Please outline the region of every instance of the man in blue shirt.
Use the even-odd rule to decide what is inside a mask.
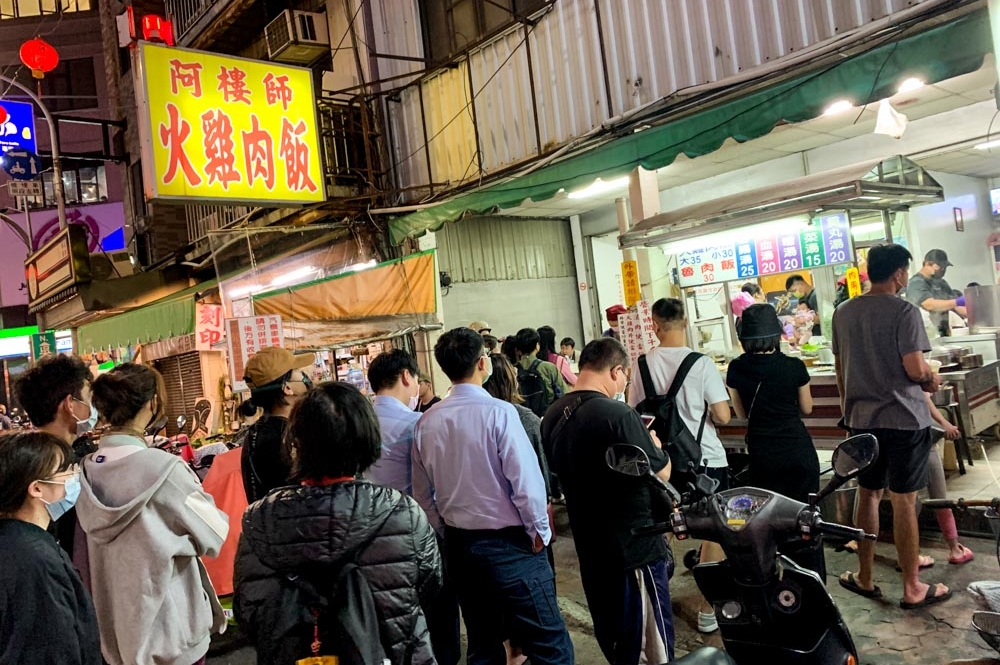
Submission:
[[[378,355],[368,367],[368,381],[375,392],[374,407],[382,435],[382,449],[380,459],[367,470],[366,475],[373,483],[393,488],[412,496],[411,469],[411,452],[416,424],[422,414],[413,410],[418,402],[419,367],[414,357],[399,348]]]
[[[545,487],[537,459],[513,405],[491,397],[481,386],[492,373],[492,362],[486,354],[482,336],[466,327],[445,332],[435,346],[435,358],[453,385],[450,396],[423,415],[416,428],[412,465],[414,497],[427,513],[432,525],[445,536],[444,553],[451,577],[457,588],[468,635],[468,665],[504,665],[506,658],[503,641],[509,637],[535,665],[572,665],[573,647],[558,608],[553,573],[543,549],[551,539]]]
[[[419,368],[415,358],[404,350],[396,349],[378,355],[368,367],[368,381],[375,392],[374,407],[381,431],[381,455],[378,461],[369,468],[365,475],[371,482],[412,495],[411,458],[415,428],[422,415],[413,409],[418,399]],[[447,579],[438,597],[425,611],[435,657],[439,665],[457,665],[461,656],[459,610],[453,584]]]

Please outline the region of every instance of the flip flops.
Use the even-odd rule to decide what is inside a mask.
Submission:
[[[848,572],[846,580],[842,577],[838,578],[838,581],[841,586],[851,592],[866,598],[881,598],[882,592],[880,588],[876,585],[871,589],[865,589],[859,586],[856,580],[853,572]]]
[[[917,609],[927,607],[947,600],[952,597],[952,592],[949,588],[944,594],[934,595],[939,585],[937,584],[930,584],[924,598],[920,601],[913,603],[901,600],[899,604],[902,609],[907,610]]]
[[[925,555],[919,555],[919,564],[918,569],[921,570],[928,569],[933,567],[935,563],[934,559],[929,556]],[[902,572],[901,566],[897,565],[895,568],[896,572]]]
[[[974,553],[968,548],[963,545],[960,545],[963,551],[962,555],[958,557],[951,557],[948,559],[948,563],[954,565],[962,565],[971,561],[974,559]]]

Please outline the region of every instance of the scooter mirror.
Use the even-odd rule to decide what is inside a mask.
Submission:
[[[185,426],[187,422],[187,419],[185,415],[179,415],[176,421],[176,426],[179,431],[183,431]]]
[[[644,450],[632,444],[618,443],[611,446],[606,450],[605,461],[609,468],[619,473],[635,477],[643,477],[648,475],[650,470],[650,461]]]
[[[831,462],[835,473],[840,478],[849,479],[854,477],[873,463],[878,455],[878,443],[876,437],[870,434],[860,434],[847,439],[837,446],[833,453]]]

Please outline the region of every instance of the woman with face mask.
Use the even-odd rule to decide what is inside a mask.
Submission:
[[[92,386],[92,401],[110,430],[100,440],[100,449],[82,462],[82,491],[76,508],[79,521],[88,538],[92,592],[99,617],[102,653],[110,665],[153,663],[165,665],[189,665],[203,663],[212,631],[223,632],[226,620],[199,556],[217,556],[229,530],[228,517],[216,508],[213,499],[203,490],[196,476],[180,458],[146,445],[145,432],[163,418],[165,392],[162,375],[147,366],[127,363],[98,378]]]
[[[101,658],[97,622],[92,603],[69,559],[46,529],[72,506],[79,494],[80,486],[71,447],[59,438],[44,432],[27,432],[0,437],[0,549],[5,557],[0,572],[0,662],[21,665],[47,665],[51,663],[69,663],[75,665],[101,665]]]

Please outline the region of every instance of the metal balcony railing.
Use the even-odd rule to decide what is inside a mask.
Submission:
[[[227,2],[230,0],[166,0],[165,5],[166,13],[172,17],[175,37],[180,45],[183,40],[187,31],[196,24],[201,17],[218,4]]]
[[[358,187],[363,190],[377,187],[381,175],[376,168],[380,161],[378,155],[378,135],[374,130],[374,120],[364,107],[354,104],[337,103],[321,99],[317,104],[318,123],[327,183],[337,186]]]
[[[194,244],[206,237],[209,231],[221,228],[246,215],[251,211],[251,207],[245,206],[215,205],[189,205],[184,207],[188,233],[188,241]]]

